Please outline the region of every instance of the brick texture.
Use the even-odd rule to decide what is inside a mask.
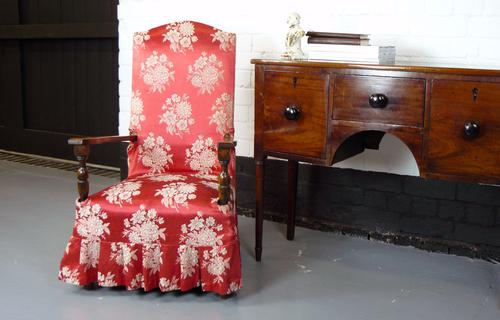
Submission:
[[[445,201],[440,201],[439,208],[439,216],[441,219],[448,220],[453,220],[460,221],[464,218],[465,214],[465,207],[464,203],[457,201],[451,201],[443,200]]]
[[[408,194],[426,197],[428,198],[445,199],[455,199],[456,188],[455,184],[450,184],[445,181],[435,180],[430,180],[425,183],[422,183],[422,178],[414,177],[406,177],[404,180],[404,192]]]
[[[460,183],[457,187],[457,199],[464,201],[476,202],[489,205],[500,206],[500,188],[492,188],[489,186],[484,185],[466,184]]]
[[[388,210],[400,213],[405,213],[410,212],[412,203],[412,199],[410,196],[402,194],[390,194],[392,195],[388,195]]]
[[[413,215],[419,216],[436,216],[437,214],[437,201],[433,199],[424,198],[420,197],[414,197],[412,203],[412,209],[411,211]]]
[[[420,179],[390,174],[305,165],[300,165],[297,204],[297,222],[316,229],[339,231],[368,237],[403,245],[412,245],[422,249],[496,260],[500,255],[500,204],[495,205],[500,187]],[[265,211],[279,221],[286,221],[287,187],[287,166],[285,161],[275,160],[268,160],[266,164],[265,199]],[[238,206],[246,212],[255,208],[255,172],[253,158],[237,157]]]

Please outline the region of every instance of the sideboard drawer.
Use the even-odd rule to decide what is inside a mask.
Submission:
[[[500,138],[500,83],[444,80],[434,80],[432,86],[430,125],[428,140],[428,171],[456,175],[494,176],[500,178],[500,146],[498,142]]]
[[[336,77],[335,82],[334,109],[334,119],[367,122],[372,122],[403,125],[409,126],[422,127],[423,123],[425,92],[425,80],[417,79],[373,76],[360,76],[346,75]]]
[[[313,158],[325,158],[327,132],[328,94],[329,76],[320,74],[266,71],[264,78],[263,149]]]

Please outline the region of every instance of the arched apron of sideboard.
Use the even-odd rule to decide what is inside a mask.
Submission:
[[[391,134],[397,138],[406,145],[414,157],[419,170],[421,177],[425,172],[423,156],[423,135],[421,129],[397,126],[383,126],[375,125],[365,124],[363,128],[356,126],[336,126],[330,138],[330,143],[331,149],[329,150],[330,164],[337,163],[362,152],[366,149],[378,149],[381,141],[385,134]]]

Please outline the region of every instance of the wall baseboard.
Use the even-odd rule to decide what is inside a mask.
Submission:
[[[297,201],[297,225],[312,229],[353,235],[400,245],[407,245],[430,251],[449,253],[492,261],[500,261],[500,187],[435,180],[429,180],[416,177],[374,172],[305,165],[300,165]],[[265,219],[285,223],[286,219],[286,162],[278,160],[267,160],[266,165],[265,196],[264,203]],[[237,157],[237,197],[239,214],[253,216],[255,205],[255,171],[253,158]]]

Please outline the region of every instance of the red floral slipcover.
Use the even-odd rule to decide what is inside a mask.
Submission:
[[[129,146],[129,175],[127,179],[92,195],[84,201],[76,203],[76,218],[74,228],[60,265],[59,279],[70,284],[83,285],[95,282],[102,286],[125,286],[129,289],[142,288],[147,291],[158,287],[162,291],[179,290],[186,291],[199,286],[205,291],[212,291],[224,296],[237,290],[241,287],[241,267],[235,203],[235,156],[232,152],[229,170],[231,178],[231,201],[226,205],[217,205],[217,177],[221,169],[217,157],[217,144],[228,134],[233,137],[234,66],[235,62],[235,35],[197,22],[185,21],[170,24],[134,34],[134,51],[130,130],[138,135],[138,141]]]

